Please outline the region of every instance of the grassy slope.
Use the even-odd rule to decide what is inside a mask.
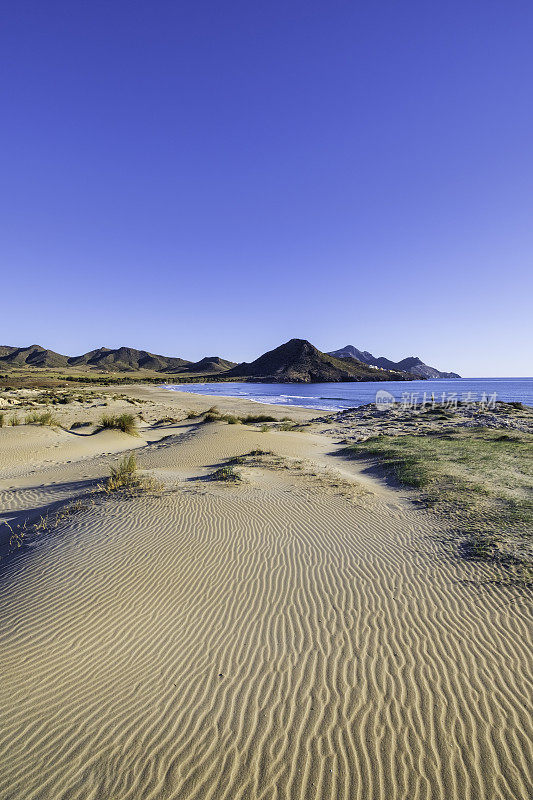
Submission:
[[[427,505],[445,514],[453,527],[470,536],[464,550],[470,556],[502,560],[528,560],[527,552],[533,542],[533,436],[515,431],[506,433],[501,430],[478,428],[461,428],[435,435],[380,436],[350,446],[351,453],[361,457],[374,457],[404,484],[419,489]]]

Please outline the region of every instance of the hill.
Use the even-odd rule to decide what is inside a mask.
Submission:
[[[384,357],[375,357],[367,351],[362,351],[356,348],[352,345],[348,345],[340,349],[334,351],[330,351],[329,355],[338,358],[355,358],[366,364],[378,367],[387,370],[398,370],[408,373],[417,378],[431,379],[448,378],[460,378],[459,374],[452,372],[443,372],[422,362],[418,357],[412,356],[396,362]]]
[[[26,366],[55,368],[68,366],[68,357],[37,345],[32,345],[28,347],[18,347],[0,346],[0,365],[10,367],[22,367]]]
[[[127,347],[112,349],[102,347],[82,355],[69,358],[67,363],[71,366],[87,366],[91,368],[96,368],[108,371],[131,371],[146,370],[159,372],[168,371],[179,371],[192,362],[181,358],[162,356],[145,351]]]
[[[208,374],[222,373],[238,365],[236,363],[216,356],[212,356],[210,357],[205,357],[197,362],[188,363],[186,366],[179,370],[180,373],[197,374],[201,375]]]
[[[386,372],[367,365],[353,358],[339,359],[323,353],[306,340],[292,339],[284,344],[264,354],[251,363],[242,363],[224,373],[224,378],[242,378],[266,382],[326,382],[392,380],[409,380],[413,377],[403,372]]]

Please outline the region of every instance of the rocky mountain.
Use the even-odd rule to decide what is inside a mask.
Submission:
[[[18,347],[0,346],[0,366],[22,367],[27,366],[57,368],[67,366],[68,361],[68,357],[42,347],[38,345],[32,345],[28,347]]]
[[[428,379],[449,378],[460,378],[459,374],[452,372],[443,372],[425,364],[418,357],[410,356],[398,362],[394,362],[384,357],[375,357],[367,351],[362,351],[356,348],[352,344],[345,347],[331,352],[328,354],[337,358],[355,358],[366,364],[378,367],[387,370],[398,370],[406,372],[415,377]]]
[[[284,344],[264,354],[251,363],[241,363],[223,374],[225,378],[241,378],[267,382],[296,382],[300,383],[319,382],[393,380],[411,380],[412,376],[400,371],[386,372],[365,364],[353,358],[340,359],[321,352],[308,341],[300,339],[292,339]]]
[[[176,357],[168,357],[154,354],[147,351],[126,347],[122,347],[115,349],[110,349],[103,347],[96,350],[91,351],[83,355],[69,358],[67,363],[71,366],[87,366],[91,368],[96,368],[108,371],[130,371],[147,370],[160,372],[167,371],[179,371],[192,362]]]
[[[180,373],[197,374],[201,375],[208,374],[212,374],[224,372],[236,366],[236,362],[229,361],[216,356],[212,356],[210,357],[205,357],[199,361],[189,363],[179,371]]]

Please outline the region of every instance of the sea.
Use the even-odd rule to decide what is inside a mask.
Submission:
[[[533,407],[533,378],[462,378],[456,379],[424,380],[392,382],[379,382],[315,383],[311,384],[287,383],[212,382],[165,385],[165,389],[217,397],[233,397],[244,398],[263,404],[272,404],[289,407],[293,406],[330,411],[338,411],[375,402],[378,391],[390,393],[395,401],[415,406],[428,401],[444,402],[450,405],[457,400],[470,402],[481,401],[491,404],[495,401],[517,401]]]

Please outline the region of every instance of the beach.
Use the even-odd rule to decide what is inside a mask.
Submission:
[[[347,428],[321,419],[317,410],[254,403],[245,398],[213,397],[143,386],[80,390],[76,400],[52,406],[57,425],[11,424],[0,429],[0,592],[2,611],[0,623],[0,797],[4,800],[235,800],[334,800],[526,800],[532,793],[532,651],[529,597],[517,586],[492,579],[489,565],[457,558],[440,517],[415,504],[412,491],[386,480],[365,461],[345,457]],[[151,481],[144,492],[103,491],[113,465],[134,452],[140,475]],[[134,413],[139,435],[97,427],[102,414]],[[13,392],[6,414],[24,417],[39,392]],[[224,415],[272,415],[277,421],[230,425]],[[213,480],[217,469],[236,471],[239,480]],[[215,404],[220,418],[206,423],[202,415]]]

